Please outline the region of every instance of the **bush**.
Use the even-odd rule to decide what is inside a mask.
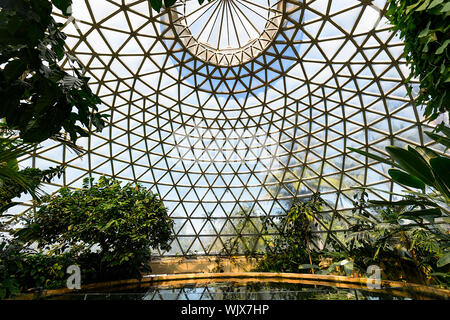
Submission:
[[[312,198],[305,202],[297,201],[292,205],[288,213],[277,222],[273,221],[268,221],[267,227],[272,227],[279,230],[279,234],[273,239],[273,242],[268,244],[265,255],[258,263],[255,271],[268,272],[298,272],[304,270],[312,270],[316,267],[313,263],[317,261],[317,253],[311,250],[312,244],[316,237],[312,231],[315,215],[322,210],[323,200],[316,193]]]
[[[400,36],[405,42],[404,54],[411,70],[411,77],[419,77],[421,89],[418,98],[417,104],[428,103],[423,114],[430,121],[435,119],[442,113],[450,111],[448,92],[450,85],[449,45],[450,21],[450,6],[448,1],[432,0],[389,0],[389,8],[387,15],[395,30],[400,32]]]
[[[98,96],[94,95],[88,85],[88,78],[83,76],[83,68],[77,59],[66,52],[65,45],[66,35],[60,31],[61,24],[56,22],[52,16],[53,5],[61,11],[64,15],[69,16],[68,10],[73,0],[15,0],[13,1],[0,1],[0,119],[5,119],[9,129],[17,130],[22,141],[39,143],[60,133],[62,129],[69,134],[71,141],[75,142],[80,136],[88,136],[87,129],[91,125],[100,131],[104,128],[106,115],[97,114],[98,106],[101,102]],[[61,67],[61,63],[64,59],[68,60],[73,72],[67,72]]]
[[[146,271],[146,262],[150,259],[151,252],[150,248],[166,250],[170,249],[170,242],[174,239],[172,231],[173,222],[168,216],[167,210],[157,195],[152,193],[140,185],[127,184],[121,187],[119,182],[102,176],[97,183],[87,177],[84,181],[82,188],[72,191],[67,188],[60,189],[59,193],[53,196],[43,198],[43,205],[32,215],[27,227],[15,234],[20,239],[31,242],[36,241],[39,248],[58,254],[70,251],[80,265],[82,272],[86,274],[90,281],[99,281],[140,276],[141,271]]]
[[[17,295],[29,289],[52,289],[65,286],[67,276],[66,273],[66,268],[76,262],[73,259],[69,254],[57,255],[52,256],[40,253],[29,252],[23,248],[21,244],[13,242],[2,242],[0,245],[0,299],[11,297]]]
[[[341,238],[338,244],[332,237],[329,242],[330,250],[320,253],[325,257],[332,258],[334,262],[325,273],[335,272],[336,267],[341,266],[343,261],[349,261],[348,268],[352,268],[356,273],[364,274],[370,265],[378,265],[382,270],[383,277],[392,280],[404,280],[414,283],[448,285],[450,265],[439,262],[449,246],[449,237],[446,224],[433,223],[434,218],[430,215],[423,220],[420,216],[414,217],[404,214],[413,211],[419,207],[416,200],[413,196],[408,196],[401,200],[393,203],[381,202],[383,205],[377,205],[367,202],[368,193],[364,192],[354,195],[355,201],[352,216],[346,217],[352,222],[352,226]]]

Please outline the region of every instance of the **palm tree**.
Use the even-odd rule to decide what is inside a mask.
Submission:
[[[25,155],[36,147],[32,144],[26,144],[15,138],[10,138],[0,137],[0,187],[13,183],[21,187],[35,199],[37,199],[41,189],[35,187],[32,182],[27,179],[23,174],[19,172],[18,161],[17,159]]]

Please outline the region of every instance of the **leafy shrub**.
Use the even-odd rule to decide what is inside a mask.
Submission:
[[[450,210],[450,158],[446,155],[441,155],[429,148],[421,146],[409,146],[405,149],[389,145],[386,149],[392,159],[387,159],[361,150],[350,148],[353,151],[373,159],[387,164],[393,166],[388,172],[395,183],[418,190],[416,191],[405,191],[409,194],[407,199],[396,201],[368,201],[373,205],[391,208],[404,208],[398,212],[399,216],[393,218],[398,219],[406,219],[412,221],[422,226],[427,229],[423,222],[427,222],[431,224],[430,228],[439,228],[435,224],[435,218],[441,218],[447,224],[449,220]],[[440,232],[436,244],[447,244],[442,249],[437,252],[439,259],[434,266],[442,266],[450,264],[449,237],[445,232]],[[450,128],[443,125],[441,129],[444,135],[440,135],[435,133],[425,132],[429,137],[446,147],[450,147]],[[427,231],[433,233],[433,229]],[[395,222],[394,227],[399,222]]]
[[[260,234],[260,233],[263,228],[263,223],[265,222],[265,218],[252,214],[251,207],[241,207],[229,215],[232,217],[230,223],[226,223],[221,232],[221,234],[230,236],[225,240],[223,238],[221,243],[215,241],[209,251],[219,251],[218,256],[227,256],[231,258],[236,255],[244,253],[247,256],[258,254],[261,248],[264,248],[264,241]],[[211,219],[208,215],[205,219]]]
[[[448,92],[450,85],[449,45],[450,21],[450,2],[442,0],[389,0],[390,5],[387,15],[395,30],[398,30],[405,43],[404,53],[411,70],[410,78],[414,76],[419,78],[421,90],[418,99],[418,104],[427,103],[424,113],[424,116],[430,120],[436,119],[440,113],[448,112],[450,108],[448,102],[450,98]]]
[[[402,200],[395,202],[367,202],[367,193],[363,192],[355,197],[355,207],[352,218],[354,223],[343,239],[345,248],[332,242],[333,250],[324,254],[337,260],[347,259],[352,261],[357,272],[364,273],[369,265],[376,264],[382,268],[385,277],[391,280],[405,279],[411,282],[427,283],[434,282],[448,282],[450,266],[440,262],[450,244],[450,238],[445,224],[434,223],[434,216],[414,215],[409,214],[420,208],[421,204],[417,202],[414,196],[409,196]]]
[[[278,234],[274,237],[272,242],[268,243],[264,257],[258,261],[257,271],[276,272],[298,272],[307,269],[313,270],[316,266],[313,264],[317,259],[317,253],[311,250],[312,242],[316,240],[316,236],[312,231],[315,215],[322,210],[323,201],[317,193],[312,198],[305,202],[299,201],[294,202],[286,216],[281,217],[279,221],[267,220],[266,228],[271,227],[278,230]]]
[[[69,265],[76,264],[73,258],[70,254],[56,255],[50,255],[39,253],[31,252],[23,248],[21,244],[14,242],[5,242],[0,243],[0,300],[17,295],[30,289],[50,289],[59,288],[65,286],[67,276],[66,269]]]
[[[16,234],[20,239],[37,242],[39,248],[59,254],[70,250],[77,260],[82,270],[89,274],[92,281],[96,281],[139,276],[150,256],[151,248],[155,249],[170,250],[169,244],[173,238],[172,230],[173,222],[168,216],[167,210],[157,195],[139,185],[127,184],[121,187],[119,182],[102,176],[97,183],[93,183],[93,179],[86,178],[83,183],[83,188],[72,191],[67,188],[63,188],[54,196],[43,198],[43,205],[32,215],[27,227],[21,230]]]
[[[64,168],[60,166],[43,170],[35,168],[26,168],[22,170],[18,170],[17,174],[24,179],[27,183],[27,189],[19,182],[9,179],[8,183],[0,183],[0,217],[2,212],[16,203],[11,202],[14,198],[19,197],[24,193],[29,193],[28,189],[35,190],[39,190],[39,187],[42,181],[49,182],[56,176],[60,177],[62,175]]]
[[[0,119],[5,119],[10,129],[18,130],[22,139],[27,142],[41,142],[60,132],[62,128],[69,134],[72,141],[76,141],[79,136],[87,136],[86,130],[91,124],[100,132],[105,125],[104,116],[97,113],[100,100],[88,87],[88,78],[82,76],[83,71],[73,67],[73,76],[60,67],[60,62],[66,58],[72,67],[76,62],[81,66],[76,58],[66,53],[64,48],[66,35],[59,30],[61,24],[56,23],[52,16],[52,3],[65,15],[69,15],[68,9],[72,2],[71,0],[13,0],[15,1],[0,1]]]

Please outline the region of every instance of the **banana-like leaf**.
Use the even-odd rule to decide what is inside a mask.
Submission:
[[[441,133],[442,131],[446,137],[450,138],[450,127],[444,126],[443,125],[440,129]]]
[[[450,158],[442,157],[438,157],[430,160],[430,163],[434,173],[437,176],[444,182],[448,189],[449,187],[450,189]]]
[[[439,154],[429,148],[420,146],[416,146],[415,149],[427,162],[429,165],[429,161],[433,158],[439,157]]]
[[[377,161],[390,165],[395,167],[400,168],[397,164],[391,161],[390,160],[376,155],[362,150],[349,147],[348,149],[352,151]]]
[[[438,207],[438,205],[432,201],[424,200],[410,199],[406,199],[408,200],[390,201],[370,200],[368,201],[370,204],[382,206],[401,206],[418,205],[436,207]]]
[[[405,171],[421,180],[424,183],[430,186],[435,186],[435,180],[431,168],[428,164],[418,152],[411,148],[408,148],[408,150],[394,146],[389,146],[385,148],[390,155],[392,159],[396,161],[399,166]]]
[[[432,222],[434,218],[441,217],[442,215],[441,211],[437,208],[429,208],[431,209],[427,209],[410,211],[404,213],[399,216],[399,219],[408,219],[412,220],[421,219],[425,219]]]
[[[450,200],[450,159],[445,157],[438,157],[430,160],[430,164],[435,175],[438,186],[435,187],[443,193]]]
[[[443,136],[430,132],[425,132],[425,134],[438,143],[439,143],[447,147],[448,148],[450,148],[450,138]]]
[[[446,253],[437,261],[437,267],[442,267],[450,263],[450,252]]]
[[[388,173],[394,181],[400,184],[422,190],[425,188],[425,185],[421,180],[414,176],[397,169],[389,169]]]

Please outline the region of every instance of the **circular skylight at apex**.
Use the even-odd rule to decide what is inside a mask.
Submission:
[[[261,54],[275,38],[282,20],[283,0],[213,0],[208,3],[199,4],[197,0],[183,0],[171,9],[171,17],[179,38],[185,47],[193,54],[206,62],[221,66],[233,66],[248,62]]]
[[[388,165],[373,161],[358,153],[350,152],[349,147],[384,154],[387,144],[403,147],[407,144],[425,145],[441,152],[423,132],[430,131],[435,124],[428,123],[421,117],[422,109],[416,105],[417,79],[405,84],[410,72],[403,55],[404,45],[384,15],[388,5],[387,0],[246,0],[227,0],[227,8],[239,7],[243,12],[226,19],[226,11],[218,18],[223,22],[220,43],[219,38],[220,25],[205,22],[216,17],[212,12],[222,4],[224,9],[226,0],[205,1],[197,12],[198,0],[177,0],[173,8],[155,12],[147,0],[73,0],[74,17],[55,16],[67,36],[66,43],[69,50],[84,66],[91,88],[103,101],[98,111],[108,114],[108,126],[101,132],[94,132],[76,142],[85,150],[82,157],[70,151],[67,145],[54,141],[45,142],[40,149],[20,160],[20,167],[32,166],[42,169],[62,165],[66,167],[64,175],[44,186],[49,193],[63,187],[80,188],[85,177],[98,178],[103,175],[122,181],[139,183],[160,196],[174,221],[174,239],[171,251],[162,255],[220,254],[231,237],[240,233],[243,241],[238,253],[253,252],[252,239],[261,238],[260,217],[276,217],[286,214],[295,200],[307,198],[318,191],[326,202],[317,227],[320,248],[342,238],[342,232],[354,225],[354,197],[356,190],[369,187],[380,191],[368,192],[372,200],[394,200],[392,193],[401,193],[404,188],[392,183]],[[248,33],[234,30],[243,14],[247,14],[255,28],[247,25]],[[33,202],[20,198],[23,205],[12,207],[18,213],[33,207]],[[249,212],[251,219],[243,234],[240,216],[243,211]],[[229,43],[226,28],[226,24],[231,32]],[[72,71],[68,60],[63,66]]]

